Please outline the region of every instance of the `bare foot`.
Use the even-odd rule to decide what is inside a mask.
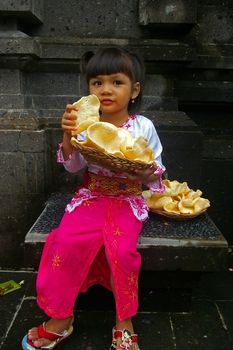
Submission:
[[[60,320],[58,319],[50,319],[45,325],[45,330],[49,332],[60,333],[61,333],[65,330],[68,330],[71,325],[72,325],[74,317],[68,317],[70,318]],[[35,347],[39,347],[47,345],[51,342],[49,339],[43,338],[38,338],[38,334],[37,327],[34,327],[28,331],[28,339],[32,341]]]

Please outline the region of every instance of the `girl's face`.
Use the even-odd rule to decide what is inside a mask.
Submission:
[[[134,85],[126,74],[122,73],[116,73],[108,75],[99,75],[94,78],[91,78],[89,82],[89,92],[96,95],[99,98],[101,106],[100,109],[103,117],[117,118],[113,120],[115,120],[123,118],[128,118],[128,104],[130,100],[136,98],[140,91],[140,85],[137,81]]]

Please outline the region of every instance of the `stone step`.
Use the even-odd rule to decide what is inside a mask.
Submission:
[[[176,221],[163,218],[151,213],[149,220],[145,222],[138,244],[138,248],[142,257],[142,270],[147,271],[175,271],[179,270],[197,272],[204,271],[215,271],[226,270],[227,266],[228,244],[226,240],[210,218],[206,213],[195,218],[183,221]],[[25,266],[32,268],[37,269],[43,245],[47,236],[51,230],[58,226],[64,211],[66,204],[71,200],[71,195],[65,194],[54,194],[49,198],[44,209],[25,237]]]

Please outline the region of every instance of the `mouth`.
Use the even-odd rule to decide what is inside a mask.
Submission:
[[[104,105],[109,105],[113,103],[113,101],[109,99],[103,99],[102,101],[101,99],[101,104]]]

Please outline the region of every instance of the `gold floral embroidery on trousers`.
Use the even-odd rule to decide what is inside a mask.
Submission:
[[[61,261],[62,261],[61,257],[57,254],[54,254],[52,260],[52,264],[53,268],[57,268],[61,266]]]

